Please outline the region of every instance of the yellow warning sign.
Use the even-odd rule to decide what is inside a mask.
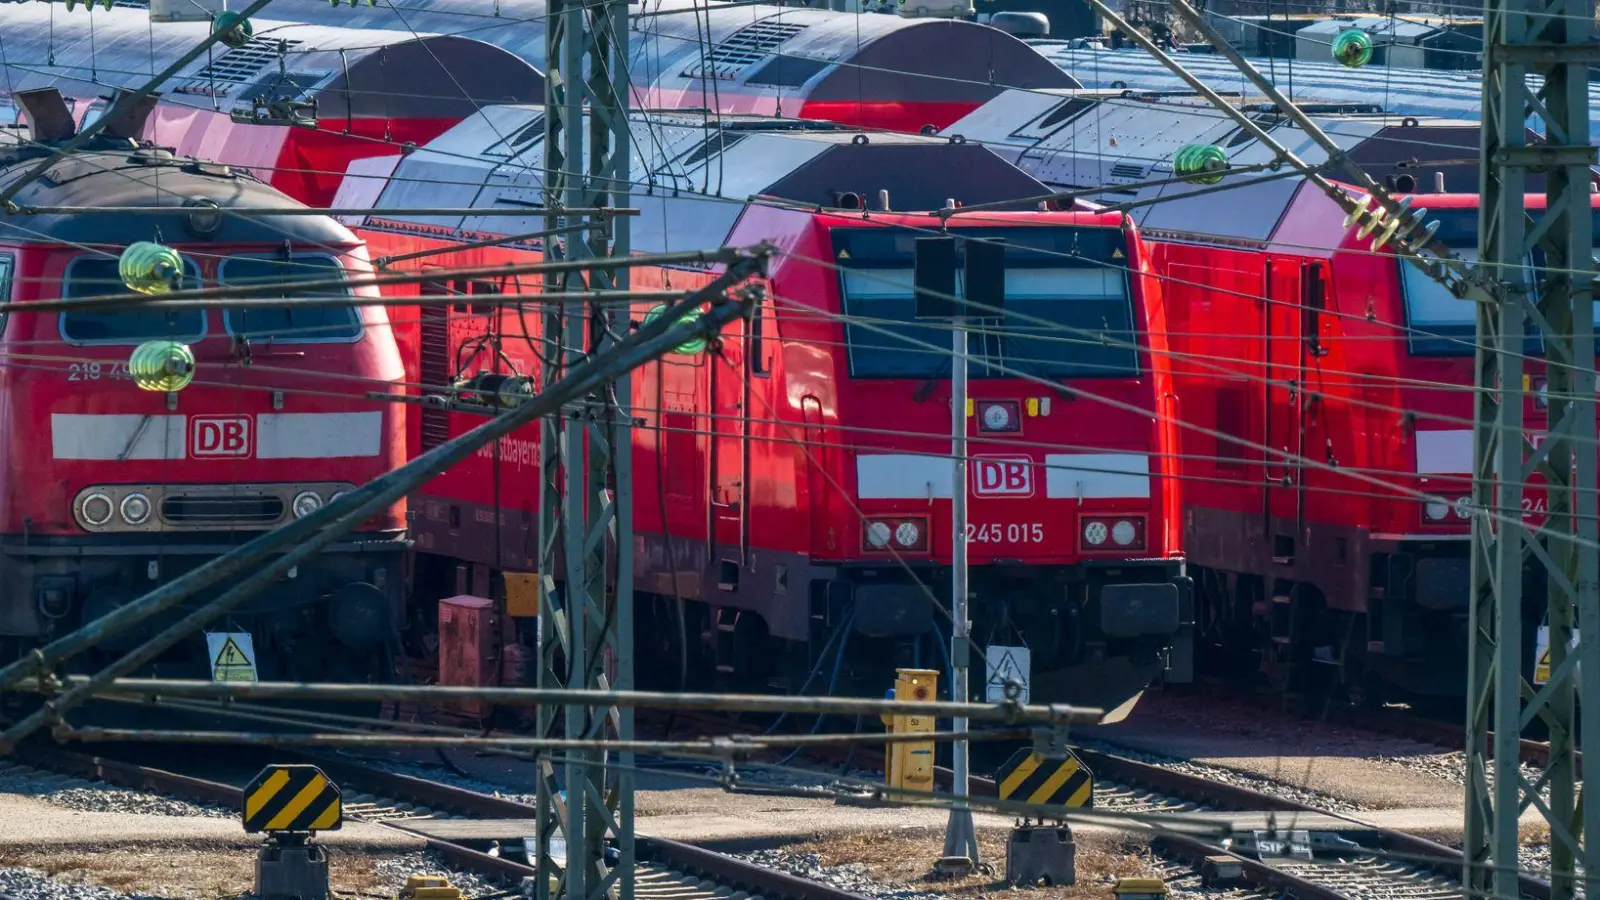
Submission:
[[[1536,644],[1535,648],[1536,658],[1533,681],[1535,685],[1547,684],[1550,679],[1552,666],[1551,661],[1551,643],[1549,626],[1541,625],[1536,632]],[[1569,653],[1576,650],[1580,635],[1578,629],[1573,629],[1572,637],[1569,646]]]
[[[851,259],[850,255],[847,250],[841,249],[838,255],[838,259]]]
[[[252,636],[247,632],[234,633],[207,633],[206,636],[214,681],[257,681],[257,676]]]
[[[1115,248],[1111,257],[1115,259],[1120,259],[1126,256],[1120,248]]]

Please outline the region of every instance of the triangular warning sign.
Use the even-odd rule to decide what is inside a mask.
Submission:
[[[1113,250],[1112,258],[1117,259],[1124,258],[1125,255],[1121,249],[1119,248]]]
[[[1006,651],[995,668],[989,683],[1002,685],[1009,681],[1015,681],[1021,683],[1026,680],[1022,674],[1020,668],[1011,652]]]
[[[851,259],[850,255],[847,250],[841,249],[838,255],[837,259]]]
[[[214,667],[252,667],[251,662],[232,637],[228,637],[218,652],[213,663]]]

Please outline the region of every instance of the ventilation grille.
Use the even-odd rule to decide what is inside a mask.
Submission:
[[[1144,166],[1137,164],[1121,163],[1112,166],[1110,173],[1110,178],[1119,178],[1137,180],[1144,177],[1146,170]]]
[[[228,93],[227,85],[236,85],[249,83],[278,61],[280,43],[291,49],[304,43],[296,40],[271,40],[255,39],[243,47],[231,49],[214,59],[187,81],[186,86],[192,92],[210,90],[218,95]]]
[[[737,31],[715,46],[709,55],[683,72],[684,77],[703,78],[734,79],[747,68],[766,59],[771,51],[804,30],[805,25],[777,22],[758,22]]]
[[[441,305],[432,304],[421,307],[420,324],[420,378],[425,392],[439,391],[452,380],[449,350],[449,309]],[[421,409],[420,437],[421,449],[427,451],[449,440],[449,411],[425,404]],[[445,294],[447,289],[428,290],[438,283],[427,283],[422,290],[426,294]]]
[[[285,505],[281,497],[266,495],[194,495],[170,494],[161,500],[160,515],[166,523],[174,525],[245,526],[275,524],[284,517]]]
[[[705,163],[714,157],[731,149],[750,135],[749,134],[717,130],[692,149],[677,159],[665,165],[658,171],[664,174],[670,174],[675,171],[685,173]]]

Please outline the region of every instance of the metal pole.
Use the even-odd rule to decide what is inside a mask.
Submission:
[[[950,696],[953,702],[970,701],[970,626],[968,608],[969,586],[967,531],[967,460],[968,348],[967,317],[959,315],[953,320],[951,417],[952,423],[952,578],[951,609],[952,617],[951,654],[952,667]],[[953,731],[957,736],[952,746],[953,778],[952,791],[956,801],[950,812],[943,855],[946,860],[968,859],[974,868],[981,862],[971,810],[964,801],[970,794],[970,746],[965,737],[969,724],[968,717],[953,718]]]
[[[1478,308],[1473,503],[1469,644],[1464,878],[1469,894],[1514,900],[1519,894],[1519,820],[1525,805],[1541,817],[1551,833],[1550,900],[1568,900],[1600,889],[1600,865],[1587,840],[1600,826],[1600,803],[1580,804],[1577,728],[1591,753],[1600,747],[1600,715],[1576,716],[1577,696],[1600,697],[1600,599],[1597,508],[1595,370],[1591,185],[1597,152],[1590,139],[1587,69],[1600,60],[1588,0],[1485,0],[1480,266],[1495,281],[1493,301]],[[1529,387],[1522,365],[1531,338],[1543,343],[1548,391],[1547,431],[1542,442],[1529,442],[1522,431]],[[1550,623],[1550,676],[1542,688],[1527,684],[1526,627],[1542,610]],[[1537,717],[1548,726],[1550,759],[1539,779],[1525,779],[1520,767],[1520,732]],[[1537,474],[1545,482],[1548,516],[1537,537],[1517,522],[1526,483]],[[1527,211],[1524,196],[1530,172],[1543,175],[1547,203],[1544,211]],[[1530,111],[1544,122],[1544,140],[1530,146],[1527,131]],[[1584,639],[1571,655],[1566,648],[1577,623]],[[1537,93],[1529,85],[1534,74],[1544,77]]]
[[[631,379],[622,378],[596,392],[582,405],[545,419],[540,433],[540,687],[630,688],[634,677],[631,467]],[[548,8],[544,187],[548,213],[546,231],[581,226],[563,244],[568,259],[596,263],[546,283],[549,291],[626,289],[628,272],[600,263],[630,256],[628,219],[597,212],[627,206],[630,180],[628,0],[551,0]],[[537,898],[547,900],[556,864],[549,851],[558,821],[566,845],[563,892],[568,900],[633,900],[635,863],[632,755],[624,753],[617,768],[609,767],[604,752],[580,748],[564,755],[563,802],[553,766],[546,762],[538,789],[539,846]],[[628,328],[629,313],[568,301],[544,316],[546,378],[612,345]],[[559,711],[566,738],[595,740],[609,728],[625,743],[634,735],[632,711],[569,705]],[[539,736],[550,737],[558,717],[556,707],[539,707]],[[618,853],[613,865],[605,862],[608,838]]]

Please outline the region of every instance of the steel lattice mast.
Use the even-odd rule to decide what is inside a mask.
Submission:
[[[1574,860],[1583,863],[1586,894],[1600,896],[1600,860],[1590,854],[1586,838],[1600,829],[1600,802],[1583,805],[1574,754],[1579,745],[1600,752],[1600,715],[1587,715],[1578,740],[1575,698],[1600,698],[1600,593],[1597,589],[1597,507],[1591,180],[1596,151],[1591,141],[1587,86],[1588,64],[1599,61],[1588,0],[1486,0],[1481,175],[1480,270],[1494,287],[1494,302],[1478,305],[1474,425],[1473,517],[1469,630],[1465,879],[1472,896],[1518,898],[1518,818],[1525,807],[1537,810],[1551,831],[1553,900],[1571,900],[1575,895]],[[1548,434],[1536,445],[1523,435],[1528,393],[1523,364],[1529,337],[1542,340],[1548,368]],[[1550,682],[1535,691],[1526,679],[1527,626],[1541,613],[1539,592],[1547,592],[1552,653]],[[1551,747],[1549,764],[1535,783],[1520,776],[1518,743],[1525,725],[1537,718],[1548,724]],[[1537,473],[1548,484],[1548,519],[1543,533],[1520,524],[1525,482]],[[1530,171],[1544,176],[1549,207],[1529,215],[1523,200]],[[1544,123],[1544,142],[1530,147],[1526,124],[1531,113]],[[1587,639],[1569,656],[1566,649],[1576,624]],[[1536,91],[1527,81],[1533,73],[1545,79]]]
[[[625,377],[587,402],[541,422],[539,686],[630,690],[634,685],[633,650],[630,388]],[[574,260],[629,254],[628,218],[601,214],[561,215],[560,208],[585,211],[628,206],[629,157],[626,0],[551,0],[548,10],[544,181],[548,230],[582,224],[565,242],[565,253]],[[570,900],[634,896],[633,761],[627,753],[610,769],[602,753],[582,750],[544,767],[538,798],[540,829],[538,897],[548,898],[555,865],[549,850],[557,829],[566,842],[565,895]],[[588,353],[603,353],[628,327],[628,312],[568,301],[543,316],[543,386]],[[567,738],[597,738],[612,729],[622,741],[633,738],[633,710],[602,711],[575,705],[539,709],[539,733],[549,735],[560,712]],[[627,270],[590,270],[546,287],[567,293],[627,287]],[[620,857],[609,867],[603,856],[607,837],[615,840]],[[554,771],[563,770],[564,802],[559,798]],[[546,238],[547,253],[557,240]]]

